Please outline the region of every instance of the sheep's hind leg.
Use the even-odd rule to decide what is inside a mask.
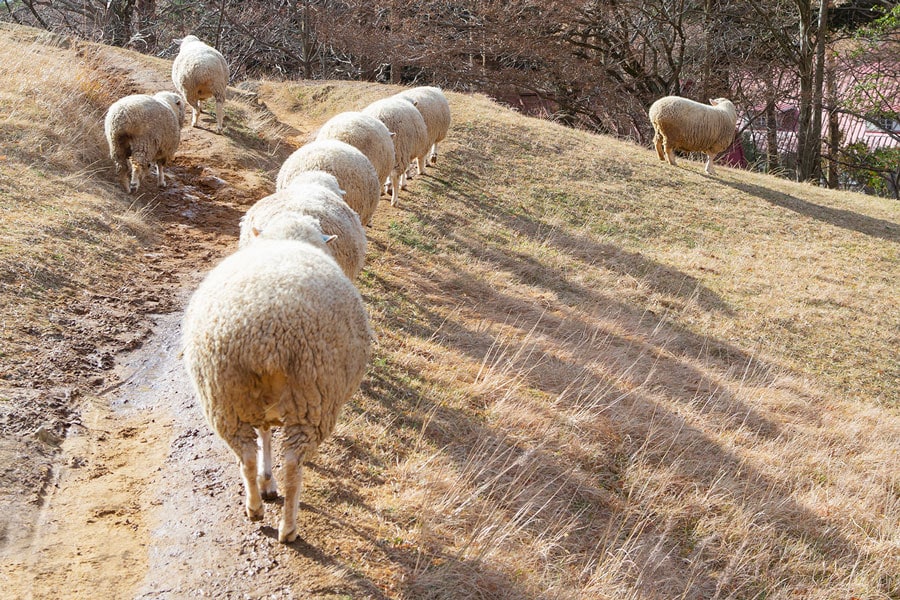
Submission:
[[[218,432],[238,458],[240,464],[245,487],[245,510],[248,517],[254,521],[262,518],[264,510],[257,481],[257,438],[255,430],[248,424],[240,423],[236,431],[227,435],[222,432]]]
[[[163,163],[157,161],[156,165],[157,173],[157,181],[158,187],[162,188],[166,186],[164,171],[163,167]]]
[[[272,432],[271,428],[266,427],[257,430],[260,442],[262,459],[262,468],[258,474],[257,479],[262,499],[267,501],[271,501],[277,499],[277,485],[272,473],[272,452],[271,448]]]
[[[224,105],[224,100],[217,97],[215,100],[216,106],[217,133],[222,133],[223,129]]]
[[[716,175],[715,170],[713,164],[713,160],[714,156],[711,154],[707,154],[707,159],[706,163],[705,168],[706,173],[710,175]]]
[[[400,177],[396,169],[391,172],[390,176],[391,194],[391,205],[396,206],[399,197],[400,181]]]
[[[438,144],[434,143],[430,151],[428,161],[430,165],[435,165],[437,161],[438,153]]]
[[[302,462],[306,453],[308,437],[299,426],[284,428],[284,500],[282,520],[279,525],[279,542],[293,542],[297,536],[297,515],[299,508],[299,500],[302,489]]]
[[[192,112],[191,127],[197,127],[199,117],[202,112],[200,105],[200,101],[198,100],[190,104],[192,108]]]
[[[425,174],[426,170],[426,166],[427,162],[426,155],[423,155],[415,158],[416,167],[417,173],[420,176]]]

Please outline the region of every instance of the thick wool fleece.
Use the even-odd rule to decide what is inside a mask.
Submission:
[[[358,149],[344,142],[337,140],[320,140],[304,145],[289,156],[280,169],[276,181],[276,190],[280,191],[288,187],[297,176],[306,171],[324,171],[333,175],[345,192],[344,201],[357,212],[363,225],[368,225],[377,207],[380,196],[380,183],[374,167],[367,157]]]
[[[404,91],[398,95],[413,102],[425,121],[430,149],[429,162],[432,163],[436,160],[438,144],[446,138],[451,122],[451,114],[448,100],[440,88],[429,86],[421,86]]]
[[[165,184],[161,168],[173,159],[180,142],[181,123],[184,117],[184,104],[177,94],[170,92],[160,92],[152,96],[144,94],[131,95],[120,99],[111,105],[105,116],[104,128],[111,158],[115,164],[117,175],[126,191],[138,189],[141,179],[150,164],[156,164],[159,170],[158,176],[160,184]]]
[[[200,102],[212,97],[216,99],[217,130],[222,130],[223,111],[229,77],[229,68],[223,55],[191,34],[181,41],[179,53],[173,61],[172,70],[172,80],[175,87],[193,109],[192,126],[196,126],[198,117],[201,112]]]
[[[354,281],[364,266],[366,247],[366,235],[358,214],[330,189],[317,184],[299,182],[295,180],[289,187],[257,201],[242,217],[239,245],[243,247],[259,239],[259,234],[264,234],[269,226],[287,215],[296,214],[309,215],[318,219],[322,233],[337,236],[334,240],[327,244],[327,248],[348,278]]]
[[[360,150],[370,161],[375,169],[380,183],[384,182],[388,177],[395,163],[394,147],[391,134],[387,127],[378,119],[360,112],[342,112],[329,119],[319,130],[315,139],[319,140],[332,139],[342,141]]]
[[[651,105],[648,114],[657,136],[668,149],[692,152],[701,152],[714,155],[726,149],[733,142],[736,119],[735,107],[729,100],[720,98],[715,106],[704,104],[685,98],[674,96],[668,96],[658,100]]]
[[[409,165],[416,157],[424,155],[430,147],[427,127],[421,114],[409,100],[397,96],[393,96],[371,103],[362,112],[379,120],[384,123],[388,130],[395,134],[393,138],[395,153],[394,171],[398,173],[404,173]]]

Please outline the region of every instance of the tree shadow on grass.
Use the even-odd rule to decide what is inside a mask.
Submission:
[[[612,421],[623,441],[608,457],[598,457],[592,471],[572,464],[551,442],[535,445],[475,419],[472,414],[417,391],[403,382],[428,380],[428,373],[392,361],[370,374],[364,393],[381,404],[384,415],[371,415],[379,420],[402,422],[409,436],[421,435],[453,463],[461,481],[447,483],[458,491],[434,494],[432,508],[414,514],[424,528],[441,528],[445,512],[462,511],[469,504],[477,514],[493,514],[494,520],[473,519],[464,533],[481,546],[468,553],[435,543],[394,559],[419,574],[406,580],[409,592],[424,598],[415,581],[447,584],[451,573],[461,585],[477,588],[488,558],[503,545],[507,536],[542,543],[542,535],[554,539],[547,560],[565,560],[589,571],[595,556],[627,555],[633,571],[628,574],[644,581],[637,589],[665,595],[675,589],[685,589],[687,598],[708,598],[717,589],[719,568],[730,559],[728,548],[705,549],[694,531],[703,510],[722,511],[722,506],[697,507],[656,522],[652,500],[625,492],[618,463],[641,463],[652,472],[675,478],[667,492],[676,498],[683,492],[712,497],[727,495],[739,512],[753,515],[753,525],[791,539],[831,562],[859,555],[858,550],[829,524],[793,499],[788,485],[756,470],[743,458],[724,447],[678,412],[672,412],[642,390],[654,385],[639,386],[638,391],[604,381],[597,375],[588,383],[605,390],[602,398],[595,399],[594,409]],[[749,424],[739,402],[733,402],[733,413],[712,414],[727,428],[732,419]],[[402,530],[407,527],[410,511],[388,516]],[[490,597],[538,598],[543,596],[518,590],[513,596],[486,594]],[[590,372],[589,366],[573,361],[567,367]],[[540,361],[544,356],[536,349],[530,359]],[[455,572],[464,565],[466,574]],[[529,384],[539,385],[540,376]],[[533,431],[538,440],[543,432]],[[438,598],[455,596],[438,593]]]
[[[587,267],[606,269],[618,274],[632,277],[648,286],[653,292],[696,303],[704,310],[730,315],[734,312],[719,295],[707,287],[697,278],[636,252],[626,250],[614,244],[598,242],[585,235],[574,234],[561,227],[544,222],[522,210],[514,214],[494,204],[477,189],[477,174],[470,173],[462,182],[431,177],[431,184],[441,195],[459,201],[473,211],[482,213],[499,222],[511,232],[529,237],[536,243],[549,245],[567,254]],[[449,217],[439,217],[435,227],[443,234],[449,235],[454,221]],[[488,247],[483,252],[491,252]]]
[[[772,189],[744,182],[732,180],[721,180],[723,184],[727,185],[747,194],[757,197],[769,203],[792,211],[810,218],[838,227],[895,243],[900,241],[900,224],[885,220],[860,214],[846,209],[839,209],[816,204]]]
[[[352,594],[354,598],[368,598],[383,600],[389,598],[371,578],[360,572],[358,565],[362,559],[354,553],[365,553],[365,560],[380,563],[389,562],[401,568],[403,575],[399,586],[416,598],[460,598],[459,591],[465,587],[483,593],[484,587],[479,582],[488,582],[504,592],[490,597],[514,599],[530,597],[520,584],[500,569],[492,567],[487,561],[465,559],[439,547],[421,548],[402,538],[388,538],[378,525],[369,525],[348,518],[344,507],[349,505],[370,514],[376,524],[382,521],[394,522],[396,531],[403,531],[406,524],[402,517],[378,511],[353,490],[338,489],[347,474],[310,463],[308,467],[318,472],[336,490],[327,503],[308,504],[301,501],[300,510],[326,522],[328,527],[342,531],[358,541],[349,555],[312,544],[305,540],[302,529],[296,540],[286,546],[301,556],[332,571],[344,573],[344,581],[329,590],[319,588],[307,591],[317,593]],[[267,537],[277,541],[278,530],[271,526],[262,526],[260,531]],[[458,576],[454,581],[439,574],[452,567]]]
[[[439,247],[427,260],[401,244],[382,249],[407,273],[401,283],[373,272],[366,303],[385,298],[394,306],[379,319],[384,328],[440,345],[500,373],[497,393],[511,397],[510,410],[546,399],[549,413],[587,415],[583,428],[609,424],[619,440],[615,448],[589,465],[572,461],[551,435],[513,436],[519,415],[509,414],[507,426],[486,424],[478,414],[422,392],[442,385],[432,374],[387,356],[371,370],[362,391],[381,406],[375,418],[405,427],[411,443],[418,434],[453,462],[464,481],[457,504],[466,505],[463,495],[477,493],[477,501],[524,539],[535,540],[559,530],[558,522],[572,523],[572,531],[556,539],[546,561],[565,560],[587,573],[604,566],[596,557],[625,556],[624,576],[640,592],[670,598],[673,590],[683,590],[686,598],[707,598],[719,590],[723,569],[742,549],[724,544],[706,544],[694,528],[703,517],[714,520],[723,507],[706,502],[663,520],[655,517],[660,499],[622,490],[624,465],[641,465],[641,471],[672,482],[666,493],[702,498],[725,498],[730,511],[753,516],[751,526],[772,533],[760,542],[771,547],[793,543],[831,563],[851,564],[862,556],[859,549],[825,520],[793,498],[793,484],[769,475],[717,440],[715,433],[731,431],[769,441],[791,435],[736,393],[748,386],[765,390],[779,369],[735,345],[697,334],[616,297],[580,284],[532,256],[506,253],[467,228],[467,215],[474,213],[542,243],[557,241],[586,268],[604,268],[603,261],[584,260],[605,255],[622,259],[621,272],[642,278],[649,269],[668,270],[659,288],[667,294],[680,291],[667,282],[685,275],[634,253],[576,238],[536,219],[505,213],[474,191],[461,195],[457,186],[449,193],[468,207],[457,213],[448,201],[433,222],[424,216],[428,211],[409,203],[455,250],[478,260],[481,272],[444,259]],[[483,280],[484,262],[521,285],[548,290],[563,301],[546,304],[538,297],[524,297]],[[741,591],[754,595],[770,576],[792,577],[768,561],[741,575]],[[460,383],[485,398],[469,399],[473,406],[497,401],[489,379],[477,386]],[[456,573],[435,560],[423,572],[434,581],[445,581]],[[714,312],[731,310],[708,289],[703,305]],[[446,552],[439,544],[437,549],[419,549],[426,559]],[[441,514],[420,518],[443,522]],[[539,598],[540,594],[528,592],[522,598]],[[410,584],[409,593],[422,593]],[[777,572],[758,574],[760,568]]]

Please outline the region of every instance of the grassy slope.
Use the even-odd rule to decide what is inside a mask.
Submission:
[[[394,543],[415,547],[417,560],[407,580],[413,597],[523,596],[574,597],[707,597],[897,595],[900,582],[884,574],[898,572],[897,419],[898,248],[900,209],[889,201],[826,190],[724,168],[718,178],[705,177],[695,162],[671,169],[646,149],[523,117],[480,97],[451,94],[455,123],[436,170],[411,185],[398,210],[381,208],[370,233],[369,265],[360,281],[381,340],[362,401],[349,410],[342,432],[362,456],[360,467],[382,486],[363,485],[382,514],[393,515]],[[261,96],[281,119],[302,130],[391,92],[381,85],[330,83],[262,86]],[[329,453],[335,466],[348,457]]]
[[[851,597],[896,597],[900,592],[900,499],[898,495],[897,246],[900,211],[891,202],[722,169],[720,178],[704,177],[698,164],[662,165],[649,150],[522,117],[478,96],[450,94],[455,121],[436,168],[425,178],[413,180],[398,209],[382,203],[370,233],[369,263],[359,282],[379,338],[369,375],[310,474],[306,503],[332,502],[348,527],[366,532],[372,546],[339,548],[358,575],[372,581],[390,597],[445,598]],[[44,45],[15,39],[2,55],[31,57],[1,72],[0,94],[15,99],[16,110],[3,116],[1,173],[3,350],[14,369],[26,363],[34,338],[67,334],[49,310],[84,285],[110,291],[159,230],[150,215],[123,204],[105,164],[98,120],[114,91],[55,58]],[[312,85],[262,84],[259,95],[281,119],[303,134],[338,111],[356,109],[393,91],[383,85],[334,83]],[[340,491],[317,485],[315,467],[343,474],[347,486]],[[24,80],[34,92],[18,89],[16,75],[42,57],[49,62]]]

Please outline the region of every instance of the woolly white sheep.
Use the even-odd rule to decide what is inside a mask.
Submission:
[[[431,86],[420,86],[397,94],[412,101],[421,114],[425,122],[428,134],[430,149],[428,164],[435,164],[437,160],[438,146],[439,142],[443,141],[448,133],[451,121],[451,114],[449,104],[446,97],[440,88]],[[422,162],[417,158],[418,173],[424,172],[424,165],[418,163]]]
[[[321,232],[312,217],[302,216],[291,222],[281,220],[279,235],[287,235],[293,239],[262,239],[225,258],[209,273],[192,296],[183,320],[183,358],[201,407],[211,428],[223,439],[239,459],[246,492],[245,512],[252,521],[263,518],[263,499],[273,499],[277,493],[271,467],[271,427],[283,427],[284,508],[279,526],[279,542],[290,542],[297,538],[297,514],[302,483],[302,463],[312,457],[319,444],[332,432],[342,406],[357,389],[365,373],[373,338],[361,296],[324,247]],[[262,444],[262,469],[258,471],[257,435]]]
[[[324,171],[333,175],[337,180],[341,189],[346,191],[344,201],[357,212],[363,225],[368,225],[376,209],[380,196],[380,184],[374,167],[367,157],[358,149],[344,142],[337,140],[318,140],[302,146],[288,157],[280,169],[276,181],[276,191],[284,190],[300,174],[307,171]]]
[[[292,178],[290,185],[301,183],[305,183],[319,185],[336,194],[343,199],[346,193],[340,186],[336,177],[330,173],[323,171],[306,171],[298,173]]]
[[[172,64],[172,80],[176,89],[192,107],[191,127],[197,127],[199,115],[203,112],[199,103],[211,97],[215,97],[216,109],[217,132],[221,133],[227,84],[229,79],[229,69],[224,57],[220,52],[206,44],[193,35],[189,35],[181,40],[179,52]]]
[[[701,152],[707,155],[705,170],[708,174],[714,174],[713,160],[716,155],[727,148],[733,142],[737,115],[735,108],[731,101],[724,98],[712,99],[708,105],[678,96],[666,96],[654,102],[649,109],[649,117],[655,132],[654,141],[659,160],[666,160],[672,165],[676,165],[674,149],[690,152]]]
[[[422,116],[411,101],[398,96],[393,96],[373,102],[361,112],[379,119],[394,135],[395,162],[390,174],[391,196],[391,204],[396,206],[400,188],[405,186],[406,172],[410,163],[418,157],[424,157],[430,146],[426,124]]]
[[[318,131],[316,140],[333,139],[343,141],[357,148],[368,158],[375,168],[379,182],[384,182],[388,177],[395,161],[393,135],[381,121],[369,115],[359,112],[344,112],[336,115],[328,120]]]
[[[180,131],[185,112],[183,100],[174,92],[160,92],[152,96],[144,94],[131,95],[120,99],[111,105],[105,116],[104,128],[111,158],[115,165],[117,175],[125,190],[133,193],[139,188],[142,177],[153,163],[156,167],[159,187],[165,186],[164,166],[171,161],[180,142]]]
[[[321,185],[294,180],[287,188],[257,201],[241,218],[239,246],[243,247],[262,237],[272,239],[271,227],[284,218],[302,214],[318,218],[323,234],[336,237],[327,244],[327,248],[347,276],[352,280],[358,276],[364,265],[366,246],[365,231],[357,214],[333,191]]]

